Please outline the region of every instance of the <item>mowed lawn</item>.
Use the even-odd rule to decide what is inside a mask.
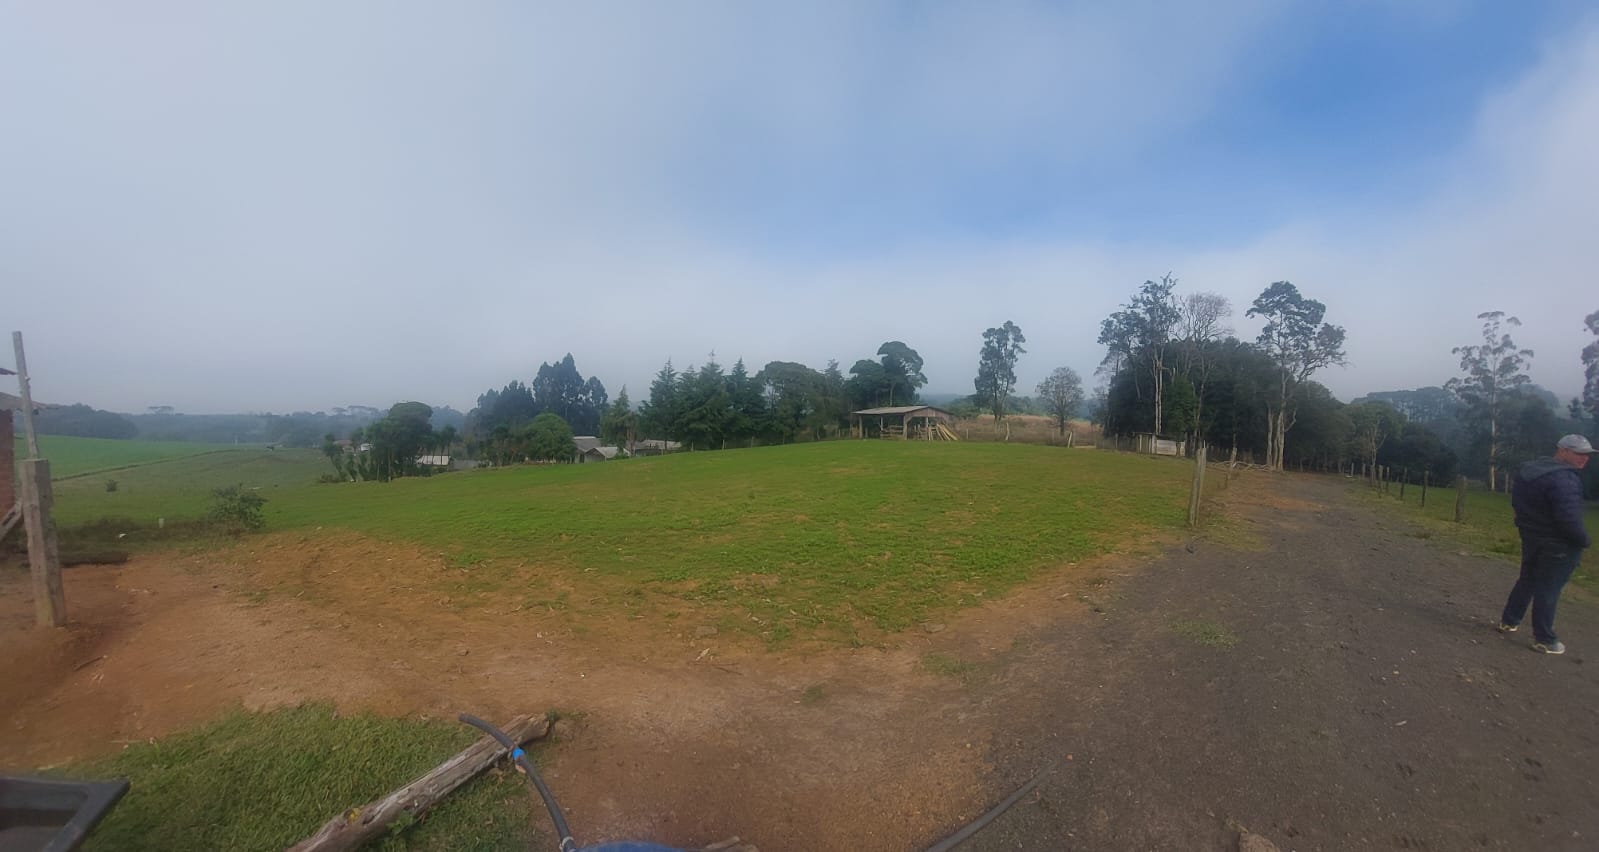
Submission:
[[[527,593],[513,585],[514,566],[528,563],[700,602],[720,602],[775,641],[794,633],[847,633],[863,620],[883,630],[900,630],[952,605],[976,602],[1048,568],[1140,542],[1184,524],[1191,466],[1185,462],[1089,450],[993,444],[874,441],[832,442],[690,454],[589,465],[527,466],[381,483],[335,484],[289,493],[267,507],[268,528],[342,527],[383,540],[413,542],[437,550],[470,573],[476,592]]]
[[[852,637],[860,626],[895,631],[1012,587],[1041,570],[1140,543],[1184,524],[1191,466],[1183,461],[1082,449],[966,442],[930,443],[869,440],[829,442],[635,459],[585,465],[531,465],[375,483],[314,483],[330,467],[317,451],[241,448],[119,471],[117,492],[106,492],[101,476],[57,482],[57,509],[65,543],[73,540],[72,526],[112,516],[142,525],[200,517],[207,509],[212,487],[240,483],[264,495],[268,532],[301,528],[348,529],[382,541],[415,544],[441,553],[463,573],[459,584],[477,595],[502,593],[537,601],[543,590],[518,587],[519,567],[530,563],[610,593],[622,590],[723,606],[726,626],[780,641],[794,635]],[[137,531],[124,541],[134,546],[149,533]]]
[[[50,461],[52,479],[80,476],[98,471],[109,471],[130,466],[230,449],[228,445],[187,442],[127,440],[41,435],[39,439],[40,455]],[[29,456],[26,443],[19,434],[15,444],[15,457],[20,460]]]

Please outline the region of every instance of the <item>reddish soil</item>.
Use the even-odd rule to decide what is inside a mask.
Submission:
[[[33,767],[89,756],[206,721],[232,706],[261,709],[327,699],[343,710],[452,718],[461,709],[496,718],[554,708],[570,716],[545,772],[584,842],[635,836],[694,846],[737,834],[767,849],[908,848],[926,840],[929,830],[973,816],[975,783],[993,771],[985,732],[968,727],[971,673],[931,671],[922,658],[935,651],[962,667],[1008,649],[1017,630],[1088,609],[1072,591],[1100,581],[1104,569],[1071,567],[1021,594],[898,638],[892,648],[773,653],[746,637],[696,636],[705,623],[688,614],[670,623],[586,604],[562,612],[460,591],[450,583],[463,570],[430,553],[352,536],[285,534],[259,537],[224,553],[140,555],[123,566],[77,566],[64,572],[72,625],[62,630],[34,630],[24,571],[13,565],[0,572],[0,640],[15,651],[0,662],[0,765]],[[562,592],[560,575],[522,566],[528,585]]]
[[[1599,688],[1579,649],[1599,641],[1599,620],[1590,606],[1568,601],[1560,625],[1575,653],[1542,658],[1487,629],[1513,571],[1501,562],[1458,556],[1406,535],[1404,524],[1348,502],[1341,480],[1253,476],[1226,492],[1237,518],[1223,544],[1201,539],[1156,557],[1123,557],[1058,570],[1009,596],[898,638],[892,648],[773,653],[730,637],[697,637],[693,612],[670,624],[595,607],[567,611],[438,593],[457,570],[431,553],[333,534],[266,536],[224,554],[142,556],[125,565],[67,570],[71,628],[34,631],[22,572],[0,568],[0,765],[33,767],[98,753],[210,719],[232,705],[258,709],[328,699],[344,710],[447,717],[462,709],[497,718],[554,708],[573,715],[548,758],[547,774],[583,843],[634,836],[691,846],[738,834],[766,851],[822,849],[921,849],[969,821],[1042,767],[1056,767],[1047,782],[973,841],[972,849],[1231,849],[1243,824],[1289,849],[1590,849],[1599,832],[1599,789],[1588,771],[1599,755]],[[1220,626],[1237,644],[1204,644],[1173,628],[1186,623]],[[530,586],[556,587],[560,577],[524,566]]]

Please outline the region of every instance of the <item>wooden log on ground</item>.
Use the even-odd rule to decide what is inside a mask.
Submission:
[[[742,842],[738,836],[734,836],[728,839],[702,847],[698,852],[759,852],[756,846]]]
[[[316,833],[290,848],[288,852],[332,852],[336,850],[353,850],[388,831],[388,826],[403,814],[418,818],[455,790],[505,756],[507,751],[492,738],[485,735],[472,745],[421,777],[378,801],[350,809],[327,822]],[[509,738],[519,744],[546,736],[549,729],[548,719],[519,716],[502,728]]]

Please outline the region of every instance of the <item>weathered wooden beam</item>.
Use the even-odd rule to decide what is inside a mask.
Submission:
[[[39,458],[39,453],[36,430],[34,423],[34,409],[31,396],[31,384],[28,377],[22,333],[14,330],[13,334],[14,352],[17,366],[16,373],[18,378],[19,392],[23,403],[22,410],[26,442],[29,452],[30,458]]]
[[[28,459],[20,462],[22,502],[36,614],[36,624],[41,627],[60,627],[66,624],[66,606],[61,576],[57,536],[51,514],[53,499],[49,462],[41,459]]]
[[[287,852],[333,852],[337,850],[353,850],[386,832],[389,826],[404,813],[417,819],[455,790],[482,772],[507,753],[492,737],[484,736],[467,748],[416,780],[379,800],[357,808],[352,808],[328,821],[316,833],[290,848]],[[547,736],[550,722],[544,717],[518,716],[502,728],[509,738],[519,744]]]

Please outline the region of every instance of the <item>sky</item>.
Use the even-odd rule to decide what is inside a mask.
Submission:
[[[375,2],[106,3],[0,0],[0,297],[6,329],[24,331],[35,398],[135,412],[160,404],[191,412],[316,410],[414,399],[469,410],[478,395],[572,353],[580,371],[640,400],[661,365],[785,361],[848,366],[899,339],[924,356],[929,392],[970,394],[983,330],[1012,319],[1027,335],[1017,392],[1068,365],[1093,384],[1099,323],[1147,279],[1173,273],[1180,289],[1227,295],[1240,337],[1259,332],[1244,310],[1270,282],[1289,279],[1347,330],[1348,365],[1316,376],[1340,397],[1441,383],[1460,371],[1450,348],[1478,341],[1481,311],[1503,310],[1522,319],[1515,340],[1534,351],[1531,378],[1567,399],[1582,385],[1583,316],[1599,308],[1592,276],[1599,267],[1599,13],[1586,3],[1425,0],[1134,2],[488,3]]]

